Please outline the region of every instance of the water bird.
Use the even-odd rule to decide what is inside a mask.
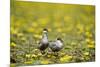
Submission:
[[[57,38],[55,41],[51,41],[49,44],[49,48],[55,53],[59,52],[63,47],[63,42],[61,38]]]
[[[48,37],[48,31],[45,27],[45,29],[43,29],[42,36],[42,38],[39,43],[39,48],[42,54],[46,53],[45,52],[46,47],[47,48],[49,44]]]

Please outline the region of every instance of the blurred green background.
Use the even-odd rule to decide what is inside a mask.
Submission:
[[[95,6],[91,5],[84,5],[64,4],[58,3],[60,4],[55,3],[51,3],[33,2],[27,2],[17,1],[11,0],[11,18],[10,33],[11,37],[10,42],[11,51],[10,49],[11,55],[11,59],[14,59],[19,66],[19,64],[23,65],[32,64],[32,65],[43,64],[49,64],[60,63],[79,62],[83,62],[94,61],[95,59]],[[37,48],[38,44],[37,44],[40,40],[42,36],[42,32],[43,28],[47,28],[49,30],[48,37],[50,42],[50,40],[54,40],[57,38],[55,37],[60,37],[63,39],[64,43],[64,48],[59,52],[59,56],[57,57],[51,54],[42,55],[38,49]],[[13,65],[13,62],[10,63]],[[49,51],[47,50],[46,50],[47,52]]]

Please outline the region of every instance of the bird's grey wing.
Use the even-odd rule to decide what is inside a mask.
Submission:
[[[56,43],[53,41],[51,42],[49,42],[49,47],[53,49],[57,48],[56,47]]]
[[[60,43],[56,42],[56,46],[59,48],[62,48],[63,47],[63,43]]]

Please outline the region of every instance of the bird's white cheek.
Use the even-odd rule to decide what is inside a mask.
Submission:
[[[47,31],[43,31],[43,33],[47,33]]]
[[[64,45],[62,43],[58,41],[58,47],[62,47]]]
[[[58,47],[62,47],[64,45],[60,44],[59,43]]]

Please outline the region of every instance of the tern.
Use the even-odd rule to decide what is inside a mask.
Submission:
[[[61,38],[57,38],[55,41],[51,41],[49,45],[49,47],[55,54],[55,52],[59,52],[63,47],[63,42]]]
[[[47,29],[43,29],[42,38],[39,43],[39,48],[42,54],[44,53],[46,52],[44,52],[46,48],[47,48],[49,44],[48,37],[48,30]]]

